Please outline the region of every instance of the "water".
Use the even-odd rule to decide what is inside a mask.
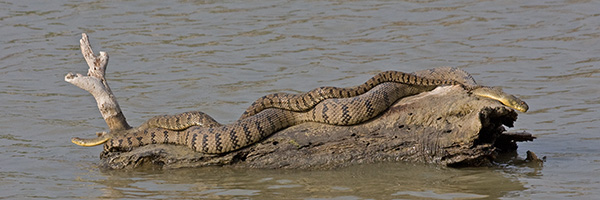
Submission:
[[[600,197],[600,66],[600,3],[593,1],[401,1],[289,1],[255,1],[238,2],[202,1],[84,1],[0,1],[0,198],[118,198],[151,199],[203,197],[211,199],[266,199],[275,198],[314,199],[496,198],[509,199],[591,199]],[[410,163],[386,163],[357,166],[329,171],[253,170],[214,168],[167,170],[144,169],[124,171],[103,171],[97,168],[101,147],[83,148],[70,143],[70,137],[91,135],[107,129],[92,97],[84,91],[62,80],[67,72],[86,73],[87,67],[80,54],[78,41],[82,32],[88,33],[95,51],[107,51],[110,56],[107,78],[130,124],[137,125],[154,115],[201,110],[223,123],[234,121],[252,101],[265,94],[275,92],[302,92],[321,86],[353,86],[361,83],[377,72],[386,70],[413,71],[442,66],[460,67],[473,74],[479,83],[501,87],[527,101],[531,112],[520,114],[513,130],[531,132],[539,138],[533,142],[520,144],[519,153],[522,158],[528,149],[548,158],[542,168],[517,164],[508,164],[490,168],[456,169]]]

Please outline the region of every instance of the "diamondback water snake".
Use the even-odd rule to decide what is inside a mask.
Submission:
[[[240,120],[228,125],[221,125],[205,114],[200,112],[191,112],[170,116],[161,116],[152,118],[137,129],[127,131],[123,133],[105,134],[96,139],[84,139],[74,138],[73,142],[80,145],[99,144],[108,141],[105,147],[109,150],[126,150],[132,147],[158,143],[165,143],[186,145],[197,151],[208,153],[221,153],[233,151],[258,141],[281,129],[300,123],[310,121],[338,125],[351,125],[363,122],[373,118],[385,110],[394,102],[403,97],[431,90],[439,85],[454,85],[459,84],[468,85],[468,80],[461,83],[455,80],[428,79],[413,75],[400,72],[389,71],[378,74],[365,83],[357,87],[347,88],[322,87],[301,95],[294,95],[282,93],[268,95],[256,101],[244,114]],[[473,87],[474,94],[485,97],[500,98],[510,98],[515,96],[508,96],[498,97],[498,92],[492,89],[482,89]],[[156,127],[174,130],[184,130],[175,135],[171,134],[166,134],[148,127]],[[527,109],[521,106],[516,108],[522,111]],[[487,92],[476,92],[479,90]],[[514,102],[523,102],[519,100]]]
[[[443,85],[456,85],[461,83],[455,80],[449,79],[426,78],[412,74],[395,71],[386,71],[377,74],[363,84],[353,87],[346,88],[332,87],[320,87],[302,94],[276,93],[270,94],[262,97],[255,101],[242,115],[239,119],[243,119],[256,114],[265,109],[270,108],[279,108],[294,111],[306,111],[312,108],[317,104],[326,99],[335,98],[349,98],[363,94],[379,84],[386,82],[393,82],[411,85],[436,86]]]
[[[526,103],[511,95],[504,93],[501,89],[497,88],[487,87],[478,85],[472,76],[465,71],[454,67],[440,67],[432,69],[420,71],[410,74],[394,71],[388,71],[380,73],[371,78],[363,84],[353,87],[346,88],[332,87],[320,87],[302,94],[276,93],[266,95],[258,99],[249,106],[239,119],[242,119],[251,116],[267,108],[279,108],[294,111],[305,111],[312,108],[315,105],[325,99],[334,98],[347,98],[356,96],[364,93],[378,84],[385,82],[394,82],[415,85],[429,85],[432,83],[436,85],[454,85],[458,84],[462,85],[473,94],[479,96],[497,100],[508,106],[523,112],[528,110]]]

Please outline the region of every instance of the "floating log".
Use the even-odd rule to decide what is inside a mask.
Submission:
[[[318,123],[305,123],[282,130],[259,142],[236,151],[220,154],[207,154],[196,152],[185,146],[162,144],[155,144],[139,147],[127,152],[101,152],[101,166],[110,169],[136,168],[145,166],[167,168],[199,167],[206,166],[227,166],[241,168],[298,169],[328,169],[363,163],[388,162],[402,161],[407,162],[431,163],[453,167],[490,165],[498,153],[513,152],[517,149],[516,142],[534,140],[530,133],[505,133],[505,127],[512,127],[518,115],[515,111],[495,100],[472,95],[461,86],[443,86],[431,91],[401,99],[381,115],[367,122],[351,126],[337,126]],[[91,93],[95,98],[101,112],[111,132],[130,129],[104,77],[108,56],[102,51],[99,57],[94,56],[85,33],[81,42],[82,52],[89,66],[88,76],[67,74],[64,79]],[[177,132],[172,130],[159,131]]]

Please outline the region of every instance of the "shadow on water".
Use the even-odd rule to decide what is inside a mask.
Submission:
[[[225,167],[212,167],[189,169],[166,170],[144,169],[129,171],[107,171],[100,173],[104,176],[96,180],[80,180],[95,183],[97,188],[103,192],[97,196],[108,198],[170,198],[175,197],[190,198],[227,199],[237,198],[264,199],[272,199],[284,197],[288,199],[394,199],[418,198],[429,199],[471,199],[509,197],[527,188],[515,177],[507,176],[504,172],[508,167],[474,168],[456,169],[430,165],[402,163],[378,163],[368,164],[333,170],[319,171],[295,170],[276,170],[236,169]]]

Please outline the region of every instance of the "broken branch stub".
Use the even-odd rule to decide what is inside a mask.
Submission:
[[[65,77],[65,81],[89,92],[95,99],[100,112],[108,126],[110,131],[114,131],[130,129],[131,127],[127,122],[119,106],[115,96],[113,94],[105,78],[105,72],[108,61],[108,54],[105,52],[100,52],[99,56],[95,56],[88,39],[88,36],[84,33],[82,33],[82,38],[80,41],[80,47],[84,58],[89,67],[87,77],[79,74],[68,73]]]

